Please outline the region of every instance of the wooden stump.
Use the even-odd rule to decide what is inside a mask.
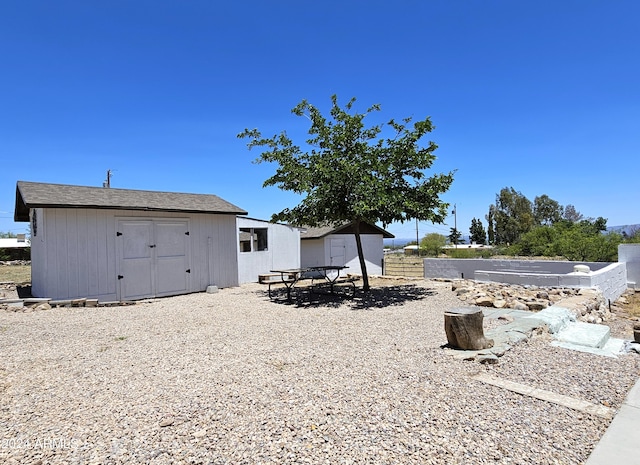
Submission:
[[[483,314],[481,309],[477,308],[456,308],[445,312],[444,316],[445,330],[449,345],[458,348],[466,350],[481,350],[493,347],[494,343],[492,339],[485,338],[483,330]]]

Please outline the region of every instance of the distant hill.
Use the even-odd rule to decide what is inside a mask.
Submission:
[[[411,238],[404,238],[384,239],[382,244],[386,247],[403,247],[412,242],[415,243],[416,239],[415,237]],[[469,236],[462,236],[463,243],[469,244]],[[419,239],[421,239],[425,236],[423,236]]]
[[[635,232],[640,230],[640,224],[635,224],[631,225],[624,225],[607,227],[607,231],[610,232],[616,232],[620,234],[626,233],[626,234],[630,235],[634,233]]]

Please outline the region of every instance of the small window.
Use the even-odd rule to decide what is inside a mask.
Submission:
[[[254,251],[263,251],[267,250],[267,228],[263,228],[259,229],[254,229]]]
[[[252,236],[250,228],[240,228],[239,238],[240,252],[251,252],[251,248]]]
[[[268,232],[267,228],[240,228],[239,233],[239,244],[240,252],[251,252],[268,250]]]

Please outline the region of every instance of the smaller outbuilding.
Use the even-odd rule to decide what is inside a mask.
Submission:
[[[260,274],[267,274],[276,269],[291,269],[300,267],[300,229],[292,226],[257,219],[242,217],[237,217],[239,250],[238,257],[239,283],[258,282]]]
[[[301,267],[332,265],[348,267],[347,273],[362,274],[358,256],[353,224],[349,222],[339,226],[317,227],[307,227],[301,234]],[[384,248],[382,240],[395,237],[394,235],[373,224],[365,223],[360,225],[360,232],[364,256],[368,275],[381,275],[383,271]]]

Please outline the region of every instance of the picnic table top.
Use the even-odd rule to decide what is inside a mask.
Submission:
[[[312,271],[323,271],[340,270],[348,268],[348,266],[340,265],[321,265],[317,266],[312,266],[299,268],[283,269],[271,270],[271,272],[276,273],[300,273]]]

